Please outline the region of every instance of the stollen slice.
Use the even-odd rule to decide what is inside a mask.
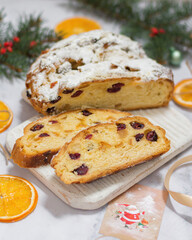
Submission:
[[[48,117],[44,117],[37,120],[27,125],[24,130],[24,134],[21,138],[17,139],[12,152],[12,157],[13,161],[21,167],[28,168],[32,168],[47,164],[49,163],[51,159],[61,148],[65,143],[69,141],[81,130],[101,122],[111,122],[120,118],[125,117],[130,115],[129,113],[116,110],[104,109],[85,109],[83,110],[76,110],[62,113],[58,115]]]
[[[135,166],[136,165],[149,160],[157,156],[166,152],[170,149],[170,142],[165,135],[165,130],[158,126],[154,126],[150,121],[143,117],[136,116],[130,117],[123,118],[112,123],[102,123],[81,131],[68,143],[64,145],[58,155],[53,158],[51,165],[55,170],[56,173],[64,183],[68,184],[77,183],[86,183],[113,173],[126,168]]]

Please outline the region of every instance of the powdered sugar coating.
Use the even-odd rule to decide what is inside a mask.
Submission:
[[[29,72],[30,76],[27,81],[28,84],[31,83],[33,89],[37,94],[31,97],[41,101],[51,101],[57,98],[60,91],[64,89],[71,89],[77,87],[82,83],[86,82],[116,78],[130,78],[135,77],[140,79],[140,81],[146,81],[157,80],[160,78],[173,79],[170,70],[157,63],[153,60],[147,57],[144,51],[138,43],[127,37],[102,30],[96,30],[89,32],[72,36],[58,42],[46,53],[41,55],[31,67]]]

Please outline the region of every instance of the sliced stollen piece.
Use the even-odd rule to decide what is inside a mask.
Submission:
[[[129,167],[133,166],[151,159],[154,157],[167,152],[170,148],[170,142],[165,135],[165,130],[158,126],[155,126],[143,117],[135,116],[137,117],[126,117],[112,123],[105,123],[90,127],[78,133],[70,142],[65,144],[57,155],[52,160],[51,165],[55,170],[56,174],[60,177],[63,182],[67,184],[78,183],[85,183]]]
[[[85,109],[83,110],[76,110],[68,112],[65,112],[55,116],[44,117],[37,120],[27,125],[24,130],[24,136],[18,139],[15,144],[11,154],[13,161],[21,167],[29,168],[36,167],[49,163],[53,155],[55,155],[65,143],[69,141],[74,136],[78,133],[77,132],[90,126],[95,125],[101,122],[111,122],[118,119],[123,117],[130,116],[130,114],[126,112],[122,112],[117,110],[99,109]]]
[[[174,85],[173,80],[173,76],[171,70],[159,64],[153,60],[147,57],[143,49],[138,43],[125,36],[101,30],[97,30],[72,36],[58,42],[49,50],[43,52],[40,56],[33,64],[27,76],[26,85],[27,95],[32,104],[35,109],[45,115],[55,114],[65,110],[81,108],[81,106],[87,106],[99,108],[108,108],[124,110],[132,110],[142,108],[148,108],[164,106],[168,104],[171,99]]]

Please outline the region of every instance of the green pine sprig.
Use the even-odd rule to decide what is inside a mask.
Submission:
[[[169,0],[144,1],[142,0],[114,0],[116,1],[107,0],[103,1],[99,0],[75,0],[75,2],[79,4],[79,7],[86,6],[89,10],[94,8],[94,11],[119,22],[121,26],[121,33],[125,34],[133,39],[141,41],[143,44],[147,54],[158,61],[165,64],[169,63],[169,49],[172,47],[178,49],[184,53],[190,49],[192,49],[192,26],[188,26],[186,21],[192,16],[192,2],[189,0],[178,3],[177,1]],[[163,29],[164,33],[159,33],[153,36],[152,32],[152,28]]]
[[[4,21],[5,16],[3,8],[0,12],[0,77],[4,76],[8,79],[12,79],[14,77],[23,78],[32,62],[41,54],[41,52],[48,48],[55,42],[61,39],[61,36],[55,34],[53,30],[46,27],[44,27],[44,22],[41,15],[34,16],[34,15],[25,16],[21,16],[16,27],[14,27],[12,23]],[[10,48],[4,46],[5,43],[11,43]],[[18,41],[14,41],[14,37],[16,37]],[[6,50],[6,53],[3,52]]]

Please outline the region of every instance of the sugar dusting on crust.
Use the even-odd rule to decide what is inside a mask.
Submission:
[[[130,78],[135,77],[141,79],[140,81],[158,80],[160,78],[173,79],[170,70],[157,63],[153,60],[147,57],[144,51],[138,43],[124,36],[101,30],[97,30],[78,35],[74,35],[57,43],[46,53],[41,55],[31,67],[29,72],[31,77],[27,79],[27,83],[31,83],[33,90],[36,92],[37,100],[42,101],[50,101],[56,99],[60,91],[65,88],[70,89],[77,87],[82,83],[97,80],[102,80],[114,78]],[[54,86],[50,84],[54,82]]]

